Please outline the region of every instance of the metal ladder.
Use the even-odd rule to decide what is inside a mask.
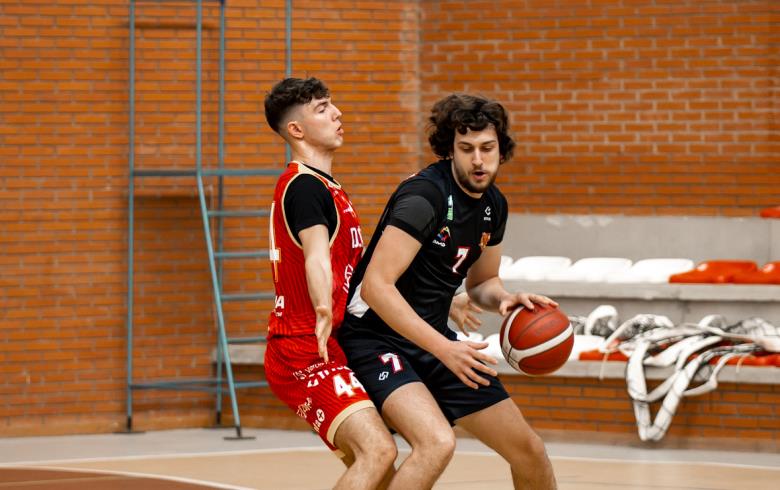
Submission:
[[[129,168],[128,191],[128,249],[127,336],[127,413],[125,433],[133,433],[133,390],[169,390],[214,392],[216,399],[216,425],[221,426],[223,389],[230,397],[236,435],[224,439],[252,439],[243,435],[236,393],[236,389],[268,386],[264,381],[235,381],[228,345],[263,342],[265,337],[234,338],[227,335],[223,306],[223,302],[256,300],[273,298],[274,294],[270,292],[246,293],[225,293],[223,286],[223,261],[230,259],[259,258],[268,257],[268,250],[224,251],[224,218],[239,217],[270,216],[269,210],[253,209],[224,210],[224,177],[261,176],[279,175],[282,170],[270,169],[224,168],[224,100],[225,0],[218,0],[220,5],[218,157],[218,168],[204,168],[202,162],[202,115],[201,111],[202,93],[202,0],[196,0],[197,19],[196,90],[196,164],[194,169],[136,169],[135,164],[135,0],[130,0],[129,17],[130,54],[129,59]],[[217,341],[216,350],[216,377],[204,379],[182,379],[136,382],[133,377],[134,228],[134,179],[143,177],[195,177],[208,257],[216,316]],[[218,203],[216,209],[209,209],[206,200],[204,178],[218,177]],[[216,230],[212,228],[212,220],[216,221]],[[226,380],[222,379],[223,368]]]
[[[223,364],[235,423],[236,437],[226,437],[226,439],[245,438],[242,433],[235,389],[269,386],[265,381],[234,381],[229,349],[230,344],[245,344],[265,342],[265,336],[243,337],[228,337],[223,308],[223,302],[247,301],[273,299],[275,295],[271,292],[243,293],[224,293],[223,261],[227,259],[269,258],[269,249],[257,250],[223,251],[223,219],[227,217],[270,217],[270,211],[266,209],[252,209],[226,210],[222,209],[223,187],[223,177],[228,176],[260,176],[279,175],[282,171],[274,169],[222,169],[201,170],[197,175],[198,192],[208,256],[217,322],[217,363],[215,384],[216,392],[216,424],[221,425],[222,401],[222,392],[223,384],[221,379]],[[204,176],[219,176],[219,204],[216,210],[209,210],[206,202],[204,180]],[[215,251],[210,220],[217,219],[217,246]]]

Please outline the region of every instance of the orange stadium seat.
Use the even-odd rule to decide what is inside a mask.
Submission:
[[[780,284],[780,261],[765,264],[761,269],[753,271],[743,271],[734,275],[731,282],[743,284]]]
[[[764,218],[780,218],[780,206],[775,206],[773,207],[769,207],[764,209],[760,211],[760,216]]]
[[[586,361],[603,361],[605,357],[605,353],[601,352],[597,349],[592,350],[580,352],[579,356],[579,360]],[[617,351],[616,352],[612,352],[606,355],[606,361],[620,361],[624,362],[628,361],[628,357],[621,352]]]
[[[753,366],[766,366],[770,367],[775,365],[775,356],[772,354],[764,354],[762,355],[749,355],[742,357],[735,357],[726,361],[726,365]]]
[[[726,283],[731,282],[734,276],[738,273],[746,271],[755,271],[758,269],[757,265],[754,261],[738,260],[713,260],[700,263],[694,270],[671,275],[669,279],[669,283]]]

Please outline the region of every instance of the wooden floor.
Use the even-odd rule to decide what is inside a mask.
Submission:
[[[262,490],[285,490],[324,489],[332,487],[342,470],[340,463],[325,450],[262,451],[237,454],[138,458],[62,464],[55,467],[0,468],[0,489],[118,489],[183,490],[209,488],[246,488]],[[579,458],[552,457],[560,490],[594,490],[601,489],[726,490],[746,488],[775,488],[780,478],[780,469],[700,463],[652,462],[633,462]],[[512,488],[506,463],[494,454],[458,453],[434,488],[457,490],[499,490]]]
[[[0,488],[6,489],[71,490],[89,489],[94,490],[137,490],[141,489],[156,490],[206,490],[214,487],[208,484],[189,483],[150,477],[138,477],[120,474],[110,474],[106,473],[30,468],[28,469],[0,469]]]
[[[95,436],[86,443],[77,439],[72,442],[61,438],[0,440],[0,489],[18,489],[49,490],[53,489],[128,490],[192,490],[210,488],[272,490],[315,490],[331,488],[343,470],[341,463],[313,439],[296,435],[288,445],[283,431],[277,431],[283,435],[267,441],[264,448],[227,450],[222,446],[210,451],[207,445],[192,454],[179,449],[194,445],[189,439],[183,439],[181,445],[166,453],[141,454],[155,451],[148,448],[131,453],[126,450],[140,444],[138,439],[106,439],[106,449],[101,453],[100,436]],[[732,459],[743,464],[730,464],[728,455],[721,455],[718,462],[684,460],[679,453],[670,453],[672,459],[662,460],[667,454],[662,451],[631,453],[632,448],[606,447],[607,451],[594,450],[592,445],[578,452],[576,445],[566,451],[556,449],[550,452],[560,490],[632,489],[641,490],[719,490],[776,488],[780,477],[780,456],[758,454],[754,459],[757,465],[745,464],[751,457],[742,454]],[[459,448],[453,460],[434,488],[445,490],[499,490],[512,488],[508,467],[502,459],[485,449],[469,450],[478,446],[459,441]],[[41,454],[37,461],[21,460],[12,456],[26,457],[24,444],[29,444],[29,454]],[[68,459],[46,459],[47,453],[76,455]],[[399,462],[408,455],[408,448],[400,448]],[[222,439],[213,432],[203,437]],[[164,440],[179,437],[175,431]],[[83,446],[95,446],[84,454]],[[166,438],[165,433],[148,437]],[[148,444],[152,449],[156,444],[153,438]],[[561,455],[568,453],[583,453],[577,456]],[[621,454],[627,458],[615,458]]]

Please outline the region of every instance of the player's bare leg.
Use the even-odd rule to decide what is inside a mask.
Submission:
[[[430,393],[422,383],[417,382],[404,385],[392,393],[383,404],[382,415],[394,429],[400,433],[412,447],[411,452],[398,469],[388,488],[400,490],[431,488],[446,467],[453,455],[455,447],[455,436],[449,424]]]
[[[346,454],[341,460],[347,465],[347,470],[337,482],[333,489],[354,489],[359,490],[371,488],[386,488],[394,471],[393,465],[397,455],[397,449],[393,439],[376,410],[372,408],[366,408],[352,414],[340,424],[334,437],[334,444]]]
[[[392,478],[395,474],[395,467],[391,466],[385,474],[382,480],[376,488],[378,490],[385,490],[387,489]],[[345,454],[341,459],[347,468],[351,467],[355,461],[354,455],[350,453],[351,454]]]
[[[469,432],[500,454],[510,465],[515,489],[551,490],[557,488],[553,471],[542,440],[527,423],[519,409],[511,399],[506,399],[490,407],[458,419],[455,423]]]

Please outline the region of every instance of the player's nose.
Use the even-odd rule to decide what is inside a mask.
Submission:
[[[481,166],[483,163],[483,159],[480,151],[476,149],[473,153],[472,160],[472,164],[476,166]]]

